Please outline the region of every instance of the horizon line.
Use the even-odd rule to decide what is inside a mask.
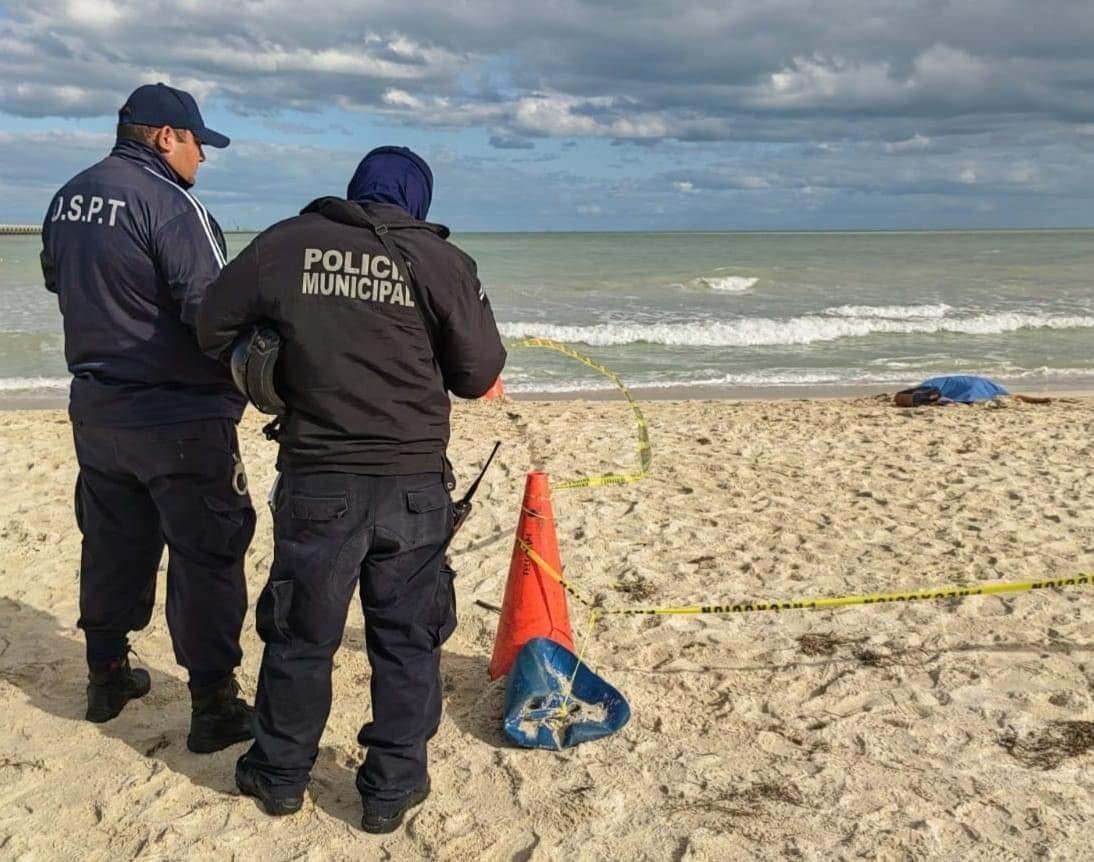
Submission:
[[[836,234],[863,233],[967,233],[976,232],[997,233],[1046,232],[1074,232],[1094,230],[1094,225],[1081,225],[1038,227],[959,227],[952,226],[932,227],[873,227],[759,228],[675,228],[667,229],[639,228],[561,229],[500,229],[452,230],[453,234],[465,235],[478,234],[712,234]],[[37,224],[0,223],[0,235],[31,235],[42,233],[42,226]],[[223,230],[224,235],[257,234],[268,228],[235,227]]]

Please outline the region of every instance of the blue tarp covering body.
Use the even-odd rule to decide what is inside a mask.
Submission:
[[[629,705],[620,692],[594,673],[568,649],[546,638],[533,638],[521,649],[508,676],[504,709],[504,731],[517,745],[555,750],[607,736],[623,727],[630,717]],[[564,696],[572,676],[573,684],[569,699]]]
[[[965,403],[970,403],[981,400],[988,400],[1009,393],[1003,387],[983,377],[964,375],[935,377],[921,382],[920,387],[933,387],[940,390],[942,399]]]

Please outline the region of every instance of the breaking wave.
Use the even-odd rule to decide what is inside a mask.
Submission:
[[[707,289],[718,292],[735,293],[743,293],[748,291],[759,281],[759,277],[733,276],[703,276],[690,281],[690,286],[702,289]]]
[[[752,389],[786,387],[861,387],[910,386],[929,376],[937,376],[938,371],[909,368],[902,371],[850,368],[846,369],[780,369],[714,376],[706,375],[689,378],[678,374],[671,377],[642,375],[628,376],[626,383],[631,390],[685,390],[694,388],[729,389]],[[520,374],[506,378],[506,390],[514,394],[560,394],[580,392],[613,392],[616,388],[614,384],[599,377],[552,380],[521,379]],[[1069,379],[1088,381],[1094,379],[1094,370],[1079,368],[1050,368],[1028,369],[1001,368],[992,370],[992,377],[1021,385],[1024,381],[1040,386],[1046,381],[1057,381],[1058,388],[1067,389]],[[959,370],[951,373],[969,373]]]
[[[897,305],[883,306],[845,305],[826,309],[823,313],[841,317],[891,319],[895,320],[936,319],[946,317],[953,307],[942,303],[936,304],[904,306]]]
[[[727,321],[655,324],[615,323],[578,326],[523,322],[499,323],[500,334],[511,339],[538,337],[593,346],[616,346],[644,343],[672,346],[727,347],[801,345],[882,334],[947,333],[989,335],[1036,329],[1064,330],[1094,328],[1094,317],[1014,312],[979,314],[966,317],[925,316],[896,318],[878,315],[879,308],[844,306],[844,310],[866,312],[855,314],[836,311],[785,319],[743,318]],[[942,308],[931,306],[922,306],[918,308]]]

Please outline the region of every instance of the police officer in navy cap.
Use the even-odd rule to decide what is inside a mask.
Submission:
[[[192,705],[187,747],[196,752],[214,752],[252,737],[253,711],[240,697],[234,673],[241,660],[240,634],[247,603],[242,560],[253,534],[255,519],[238,450],[236,428],[245,404],[224,367],[199,351],[193,329],[196,309],[207,287],[225,264],[225,242],[218,224],[190,191],[207,147],[227,147],[230,139],[206,126],[191,94],[159,83],[137,87],[120,110],[116,143],[109,156],[75,176],[54,195],[44,222],[41,261],[47,289],[56,293],[64,320],[66,360],[73,376],[69,409],[79,470],[75,496],[76,519],[82,532],[79,627],[85,631],[89,678],[86,719],[107,722],[151,688],[148,672],[129,665],[129,633],[145,629],[152,616],[160,558],[167,547],[166,615],[177,662],[188,671]]]
[[[272,328],[283,341],[273,379],[278,391],[262,400],[286,405],[278,438],[280,479],[273,494],[275,552],[270,577],[256,604],[256,628],[265,645],[257,692],[255,742],[237,764],[236,783],[242,792],[257,798],[269,815],[284,815],[299,811],[331,705],[331,673],[354,593],[360,591],[371,676],[372,720],[362,727],[357,740],[368,749],[355,783],[363,801],[362,829],[376,833],[393,831],[430,790],[426,747],[441,718],[440,648],[456,624],[452,574],[443,555],[454,523],[450,495],[455,483],[445,454],[449,437],[450,393],[471,399],[487,392],[503,368],[505,353],[473,260],[447,241],[448,228],[425,221],[432,197],[432,173],[422,158],[404,147],[381,147],[365,156],[348,187],[348,199],[325,197],[310,203],[300,215],[268,228],[229,264],[208,291],[198,314],[198,338],[204,350],[226,362],[253,327]]]

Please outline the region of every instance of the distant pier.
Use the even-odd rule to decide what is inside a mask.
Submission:
[[[0,224],[0,235],[32,235],[41,233],[41,225],[4,224]]]

